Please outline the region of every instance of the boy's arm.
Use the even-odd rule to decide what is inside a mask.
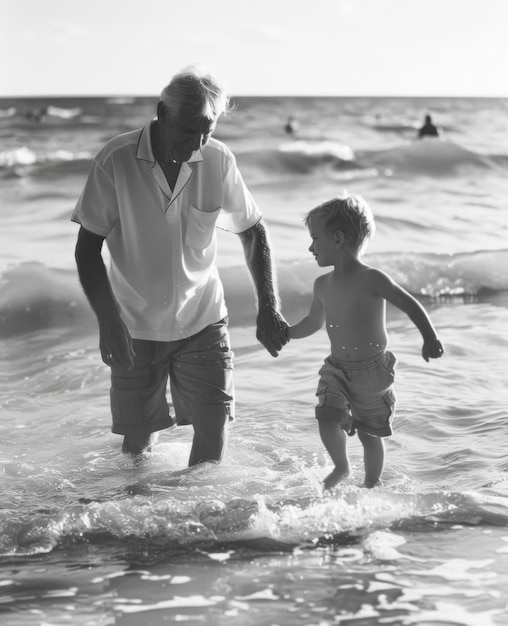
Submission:
[[[439,358],[443,355],[444,349],[431,322],[430,318],[422,305],[415,298],[383,272],[376,270],[371,270],[374,291],[376,295],[385,299],[402,311],[409,317],[421,333],[424,343],[422,350],[422,355],[425,361],[429,362],[429,358]]]
[[[301,338],[309,336],[318,331],[323,325],[325,318],[324,308],[317,292],[319,277],[314,284],[314,293],[313,298],[309,312],[301,321],[294,325],[288,327],[288,339],[294,339]]]

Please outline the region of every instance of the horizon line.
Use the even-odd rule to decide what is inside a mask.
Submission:
[[[253,94],[233,94],[227,96],[231,99],[238,98],[400,98],[429,99],[447,98],[494,99],[504,99],[508,98],[508,94],[504,95],[438,94],[355,94]],[[94,94],[24,94],[4,95],[0,94],[0,100],[27,99],[53,99],[78,98],[82,99],[89,98],[104,98],[119,99],[142,98],[151,98],[158,99],[160,95],[156,94],[100,93]]]

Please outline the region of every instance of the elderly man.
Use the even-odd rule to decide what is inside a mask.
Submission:
[[[99,322],[101,359],[111,368],[111,389],[112,431],[123,436],[123,452],[137,455],[150,448],[156,432],[173,425],[166,399],[168,377],[177,424],[193,424],[194,434],[189,466],[206,461],[221,462],[224,451],[228,422],[234,418],[234,392],[232,362],[223,289],[216,265],[216,227],[239,234],[258,297],[257,337],[274,357],[285,343],[286,322],[281,315],[266,230],[259,209],[242,180],[233,155],[225,145],[211,137],[220,115],[228,110],[229,100],[221,87],[210,74],[197,68],[188,68],[175,75],[161,93],[156,118],[141,129],[119,135],[108,142],[95,158],[85,185],[71,219],[80,225],[75,254],[81,284]],[[110,272],[106,272],[101,253],[105,239],[111,256]]]

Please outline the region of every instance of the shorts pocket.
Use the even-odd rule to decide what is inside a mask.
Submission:
[[[141,389],[150,386],[152,377],[150,368],[146,365],[140,366],[138,365],[131,370],[124,370],[114,369],[111,373],[111,380],[112,386],[116,389],[124,390],[135,389]]]
[[[139,427],[143,425],[143,418],[145,410],[144,404],[142,400],[142,395],[139,389],[115,387],[110,389],[110,403],[113,421],[114,425],[133,426]]]
[[[217,323],[209,325],[201,332],[194,336],[189,338],[181,351],[174,356],[174,360],[183,363],[213,367],[224,369],[233,369],[233,364],[234,354],[230,347],[229,334],[227,328],[227,318]]]
[[[393,389],[389,389],[383,397],[383,400],[388,407],[389,411],[388,419],[389,417],[389,419],[394,416],[396,401],[396,395]]]
[[[316,394],[318,401],[316,407],[322,407],[325,405],[326,397],[326,393],[328,389],[328,385],[321,383],[319,383],[316,392],[315,396]]]
[[[211,211],[202,211],[191,205],[189,215],[185,237],[185,243],[192,248],[203,249],[209,247],[212,242],[215,230],[215,225],[221,208]]]
[[[393,380],[395,377],[395,367],[397,360],[393,353],[389,351],[387,351],[380,360],[379,363],[380,368]]]
[[[222,348],[218,349],[212,349],[206,352],[190,352],[178,357],[178,362],[199,366],[233,370],[234,366],[233,362],[234,354],[226,345]]]

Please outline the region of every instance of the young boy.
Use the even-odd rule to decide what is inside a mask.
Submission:
[[[383,471],[385,452],[383,438],[392,434],[391,422],[395,406],[395,395],[393,391],[395,356],[387,350],[388,340],[385,318],[386,300],[408,315],[423,337],[422,357],[426,360],[442,357],[443,347],[426,312],[419,302],[383,272],[361,262],[361,253],[375,229],[373,216],[366,202],[359,197],[348,196],[331,200],[310,211],[305,220],[312,239],[310,249],[320,267],[333,266],[333,270],[317,278],[314,285],[314,296],[308,315],[288,329],[288,338],[293,339],[309,336],[321,328],[324,322],[331,342],[331,352],[320,371],[320,378],[316,394],[318,398],[316,413],[321,438],[336,467],[324,480],[324,489],[331,489],[350,474],[351,469],[346,446],[346,432],[352,436],[356,430],[364,449],[365,486],[372,487],[377,484]]]

